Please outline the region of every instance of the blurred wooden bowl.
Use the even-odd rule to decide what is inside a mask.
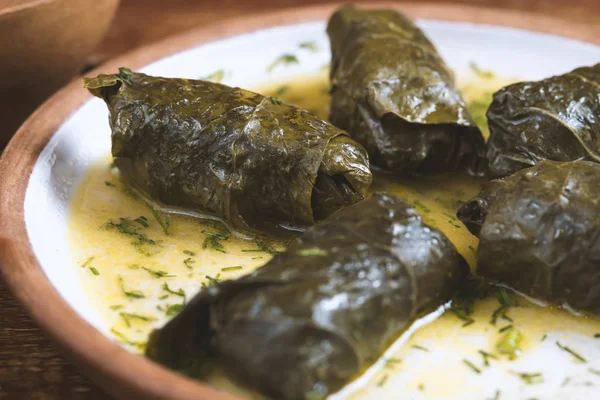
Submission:
[[[83,66],[87,57],[104,35],[118,6],[119,0],[0,0],[0,121],[0,152],[26,116],[47,97],[70,80]]]

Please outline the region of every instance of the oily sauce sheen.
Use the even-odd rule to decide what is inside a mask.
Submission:
[[[172,318],[195,293],[219,280],[232,279],[248,273],[269,261],[276,252],[284,249],[285,243],[244,238],[233,235],[219,222],[182,215],[168,215],[154,209],[125,186],[108,156],[92,166],[79,185],[71,205],[69,226],[71,250],[83,285],[94,308],[100,313],[111,336],[134,352],[142,352],[150,331]],[[595,385],[600,384],[600,339],[593,336],[600,333],[600,324],[597,320],[558,309],[537,305],[521,298],[505,310],[497,311],[501,305],[495,296],[476,301],[471,322],[450,311],[427,317],[430,321],[421,321],[402,335],[374,365],[342,391],[329,397],[359,399],[397,399],[401,392],[403,398],[486,399],[549,398],[542,395],[551,393],[558,398],[580,398]],[[474,268],[477,241],[454,215],[461,205],[480,191],[484,181],[461,174],[447,174],[431,177],[413,176],[401,179],[376,172],[371,192],[387,191],[412,204],[426,222],[442,231]],[[328,114],[329,86],[327,75],[323,73],[253,89],[267,95],[271,95],[309,110],[325,120]],[[493,91],[508,82],[487,74],[476,74],[461,88],[476,121],[482,128],[486,137],[485,112]],[[506,334],[515,330],[519,334],[517,358],[512,359],[498,350],[498,343],[506,340]],[[255,398],[261,397],[242,388],[217,371],[210,379],[217,386]],[[565,351],[564,346],[580,355],[584,362]],[[495,324],[490,323],[495,312]]]

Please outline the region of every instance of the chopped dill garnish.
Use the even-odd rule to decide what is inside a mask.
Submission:
[[[206,279],[206,281],[204,281],[201,283],[201,287],[204,289],[206,289],[213,285],[218,283],[221,282],[220,273],[219,273],[214,277],[207,275],[205,275]]]
[[[380,387],[384,386],[389,378],[389,376],[390,375],[386,374],[378,381],[377,386]]]
[[[221,241],[228,240],[229,236],[204,230],[200,232],[208,236],[204,241],[202,247],[204,250],[209,248],[223,253],[227,253]]]
[[[229,238],[229,236],[218,233],[213,232],[205,230],[203,230],[200,232],[208,236],[214,237],[220,240],[228,240]]]
[[[541,341],[541,342],[545,341],[548,335],[546,333],[542,336]]]
[[[591,368],[588,368],[588,371],[594,374],[599,375],[600,375],[600,370],[595,369]]]
[[[229,266],[231,267],[227,267],[221,268],[222,273],[223,272],[230,271],[240,270],[243,269],[243,266]]]
[[[420,391],[424,391],[425,390],[425,386],[424,383],[420,383],[417,387]]]
[[[412,345],[411,347],[422,351],[429,352],[431,351],[425,347],[418,345]]]
[[[452,220],[448,220],[448,223],[454,227],[457,228],[461,228],[461,225],[460,225]]]
[[[131,346],[136,347],[141,350],[142,350],[146,347],[146,343],[144,342],[135,342],[130,340],[123,334],[117,330],[113,327],[110,331],[122,341],[120,342]]]
[[[169,297],[169,295],[168,294],[164,294],[158,297],[159,300],[163,300]]]
[[[459,308],[451,308],[451,311],[460,319],[464,321],[465,321],[461,327],[465,327],[475,323],[475,320],[468,315],[465,311]]]
[[[277,58],[276,60],[267,67],[267,72],[271,72],[274,69],[279,65],[283,65],[298,64],[299,62],[298,58],[293,54],[286,53]]]
[[[283,252],[279,250],[275,247],[277,243],[278,242],[276,242],[262,238],[256,238],[255,241],[257,248],[268,254],[275,255],[282,253]]]
[[[524,383],[529,384],[539,384],[544,382],[544,381],[542,373],[523,373],[513,372],[514,374],[518,376],[522,379]]]
[[[145,267],[142,266],[141,268],[149,273],[153,276],[157,278],[173,277],[176,275],[173,275],[169,274],[169,272],[161,270],[153,270],[149,268]]]
[[[281,105],[283,103],[282,100],[275,96],[272,96],[270,97],[272,104],[277,105]]]
[[[169,216],[168,215],[163,213],[163,214],[162,218],[161,216],[158,211],[157,212],[154,208],[150,208],[153,216],[159,224],[163,230],[164,234],[167,235],[169,234],[170,222]]]
[[[142,226],[146,228],[150,227],[149,226],[147,218],[143,216],[141,216],[133,220]]]
[[[108,181],[106,181],[104,182],[107,187],[116,187],[116,185]]]
[[[146,235],[138,231],[139,227],[133,221],[128,218],[121,217],[118,222],[110,220],[103,226],[108,230],[114,230],[133,239],[131,243],[136,249],[144,254],[149,255],[142,251],[142,245],[157,245],[157,242]]]
[[[427,206],[423,205],[420,201],[416,200],[415,200],[413,204],[417,208],[421,211],[425,213],[430,213],[431,211]]]
[[[176,295],[184,298],[185,301],[186,296],[185,291],[182,289],[181,288],[176,291],[173,290],[169,287],[167,282],[164,282],[161,288],[166,292],[170,294]]]
[[[556,341],[556,344],[560,349],[569,353],[576,359],[583,363],[587,363],[587,360],[582,356],[574,351],[568,347],[561,344],[560,342]]]
[[[126,290],[124,286],[124,282],[122,277],[119,274],[118,278],[121,290],[122,290],[123,294],[127,296],[127,297],[140,299],[141,298],[145,298],[145,296],[142,292],[135,290]]]
[[[561,384],[562,387],[567,386],[569,384],[572,379],[571,377],[566,377]]]
[[[489,361],[490,358],[496,360],[498,360],[498,356],[497,358],[495,355],[482,350],[478,350],[478,351],[482,356],[484,361],[484,365],[486,366],[490,366]]]
[[[184,305],[182,304],[172,304],[167,306],[165,310],[165,314],[168,316],[173,316],[179,313],[183,309]]]
[[[402,360],[398,358],[388,358],[384,359],[384,364],[386,368],[393,368],[397,366],[398,364],[402,362]]]
[[[89,269],[92,273],[92,274],[96,276],[100,275],[99,271],[94,267],[92,266],[90,266]]]
[[[508,356],[512,360],[516,359],[520,355],[521,351],[519,347],[523,339],[523,336],[519,330],[513,327],[507,330],[497,343],[496,347],[499,353]]]
[[[250,259],[261,259],[264,257],[260,256],[258,257],[253,257]]]
[[[476,366],[471,362],[469,360],[463,359],[463,363],[465,364],[472,369],[475,373],[480,374],[481,374],[482,371]]]
[[[510,324],[508,325],[507,325],[499,329],[499,330],[497,331],[501,333],[506,331],[507,330],[512,328],[513,326],[514,325]]]
[[[241,252],[264,252],[264,250],[262,249],[242,249]]]
[[[493,79],[495,75],[494,74],[493,72],[485,70],[480,69],[476,63],[471,61],[470,66],[470,67],[477,76],[484,79]]]
[[[313,247],[311,248],[302,249],[297,251],[296,250],[296,254],[300,256],[325,256],[329,254],[327,250],[321,249],[317,247]]]
[[[219,69],[208,75],[200,79],[215,82],[220,82],[224,79],[225,73],[224,69]]]
[[[596,333],[595,335],[594,333],[594,338],[600,338],[600,333]]]
[[[112,310],[118,310],[124,307],[122,306],[124,305],[111,305],[110,308]]]
[[[195,260],[190,257],[187,258],[183,260],[183,264],[189,269],[193,269],[193,265],[197,262]]]
[[[95,256],[91,256],[82,264],[81,265],[82,268],[86,268],[96,257]]]
[[[299,44],[299,47],[305,49],[309,50],[313,52],[317,52],[319,49],[317,44],[313,41],[309,42],[304,42]]]
[[[183,250],[183,254],[190,256],[195,256],[196,254],[195,252],[188,250]]]
[[[137,320],[145,322],[155,321],[157,319],[156,318],[152,316],[148,316],[134,313],[120,312],[119,314],[120,316],[124,321],[127,327],[131,326],[130,320]]]
[[[275,96],[279,97],[284,95],[289,89],[289,86],[285,85],[281,85],[277,90],[276,89]]]

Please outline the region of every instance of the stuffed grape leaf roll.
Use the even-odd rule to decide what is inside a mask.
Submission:
[[[399,199],[379,192],[368,199],[339,211],[306,231],[286,252],[276,256],[266,265],[239,279],[219,283],[201,291],[177,316],[161,329],[152,332],[146,354],[157,362],[196,377],[208,358],[216,357],[230,375],[273,398],[289,400],[309,399],[315,393],[322,396],[337,390],[381,354],[385,348],[416,316],[449,300],[469,270],[467,263],[442,233],[424,223],[415,210]]]
[[[587,161],[564,162],[542,161],[533,167],[521,170],[508,177],[491,181],[478,196],[466,203],[458,212],[458,216],[472,233],[481,238],[477,253],[477,270],[480,275],[495,282],[509,286],[522,293],[559,305],[567,303],[573,308],[594,313],[600,315],[600,164]]]
[[[488,145],[489,168],[493,177],[500,177],[509,175],[521,169],[530,167],[543,160],[564,161],[571,161],[579,159],[600,162],[600,63],[593,66],[579,68],[565,74],[534,82],[522,82],[513,84],[503,88],[494,94],[492,103],[487,112],[490,134]]]
[[[235,230],[280,233],[285,229],[303,229],[340,208],[355,203],[363,198],[372,181],[367,152],[343,131],[295,106],[282,103],[279,99],[207,81],[154,77],[122,68],[118,74],[85,79],[85,87],[106,102],[109,110],[114,162],[126,180],[149,198],[170,206],[178,206],[212,214],[226,220]]]
[[[410,20],[398,11],[389,9],[359,9],[352,5],[346,5],[337,10],[330,19],[327,30],[331,42],[332,60],[330,71],[332,97],[329,120],[335,125],[346,130],[368,150],[372,164],[389,171],[444,172],[463,167],[476,175],[484,171],[485,144],[481,132],[474,122],[461,95],[455,86],[453,74],[424,33]]]

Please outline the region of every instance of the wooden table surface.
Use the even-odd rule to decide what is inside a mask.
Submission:
[[[106,394],[59,355],[52,344],[37,327],[0,281],[0,399],[108,399]],[[172,34],[213,22],[220,19],[301,5],[324,3],[318,0],[196,0],[142,0],[122,0],[122,4],[107,36],[90,59],[90,63],[94,64],[144,44],[152,42]],[[457,0],[453,2],[531,11],[564,18],[594,27],[600,33],[600,8],[596,0],[497,0]],[[437,0],[448,2],[452,0]]]

